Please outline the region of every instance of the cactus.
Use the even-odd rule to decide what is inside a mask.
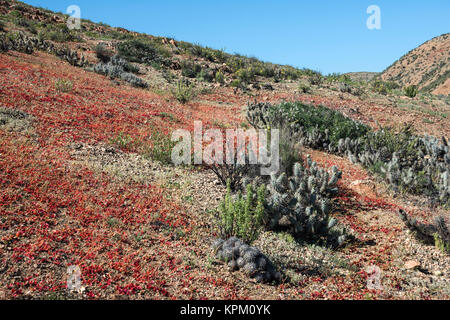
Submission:
[[[94,71],[97,73],[109,76],[112,80],[113,79],[119,78],[127,82],[136,87],[147,88],[148,84],[145,81],[131,73],[124,70],[128,68],[129,63],[125,60],[121,58],[116,55],[111,58],[109,62],[105,63],[101,62],[94,66]]]
[[[401,191],[427,196],[431,201],[446,205],[450,204],[449,176],[450,172],[450,150],[446,138],[439,139],[427,135],[421,136],[413,134],[411,127],[407,126],[395,134],[392,129],[386,128],[376,131],[372,131],[357,122],[335,114],[337,112],[319,110],[300,104],[293,104],[285,103],[275,106],[265,103],[247,105],[247,117],[250,123],[257,127],[276,127],[288,124],[292,130],[297,130],[300,136],[300,142],[305,146],[347,156],[352,163],[360,163],[364,166],[382,175],[396,192]],[[332,119],[341,119],[343,124],[336,126],[330,121],[325,121],[319,115],[326,115]]]
[[[281,273],[277,271],[272,262],[256,248],[246,244],[241,240],[235,237],[231,237],[226,240],[220,239],[215,240],[212,246],[217,258],[222,261],[225,262],[232,271],[241,270],[248,276],[254,279],[258,282],[270,282],[274,281],[279,282],[281,279]]]
[[[55,45],[49,41],[34,37],[28,36],[21,32],[9,34],[0,38],[0,51],[4,51],[13,50],[26,53],[31,54],[36,50],[45,51],[49,53],[54,54],[60,58],[70,63],[71,65],[79,67],[84,67],[88,65],[88,62],[83,55],[80,56],[77,52],[70,49],[66,47],[60,48],[55,47]]]
[[[266,217],[266,224],[269,229],[274,230],[281,230],[289,232],[298,238],[302,238],[308,240],[314,240],[325,239],[327,244],[333,246],[337,246],[342,245],[347,238],[346,230],[337,224],[337,221],[330,218],[329,215],[332,207],[330,197],[336,194],[338,190],[336,186],[338,181],[341,177],[341,173],[335,165],[330,173],[319,167],[308,156],[307,161],[308,167],[303,167],[300,163],[296,163],[293,168],[293,174],[289,177],[284,173],[271,176],[270,184],[267,186],[268,194],[266,205],[267,216]]]

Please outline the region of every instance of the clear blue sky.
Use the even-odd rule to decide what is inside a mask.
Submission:
[[[262,0],[230,0],[226,1],[184,0],[133,1],[103,0],[25,0],[26,3],[65,13],[68,6],[74,4],[80,6],[82,18],[153,35],[164,36],[225,50],[231,53],[239,53],[260,58],[265,61],[314,69],[325,73],[359,71],[381,71],[405,53],[433,37],[450,32],[450,0],[347,0],[343,1],[307,0],[274,1]],[[378,5],[381,10],[381,30],[369,30],[366,26],[366,21],[369,16],[366,12],[369,5]]]

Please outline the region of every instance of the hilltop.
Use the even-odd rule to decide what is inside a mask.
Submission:
[[[416,85],[421,90],[435,94],[441,94],[446,95],[450,94],[450,34],[448,33],[436,37],[424,43],[418,47],[412,50],[403,56],[384,71],[383,71],[380,78],[387,81],[394,81],[402,86]]]

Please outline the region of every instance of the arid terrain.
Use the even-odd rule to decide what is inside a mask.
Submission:
[[[180,41],[140,34],[82,20],[82,31],[62,31],[66,16],[12,1],[0,0],[0,35],[15,45],[0,54],[0,299],[450,299],[450,255],[434,245],[423,243],[407,228],[398,215],[399,208],[423,223],[431,223],[436,216],[443,216],[450,223],[448,206],[430,204],[425,196],[396,192],[385,181],[344,156],[304,147],[298,151],[305,160],[307,155],[327,170],[335,165],[343,172],[331,215],[350,230],[355,240],[340,248],[332,248],[294,239],[290,234],[266,230],[252,243],[283,272],[280,283],[259,283],[239,271],[234,272],[216,258],[211,245],[219,235],[217,216],[226,188],[212,171],[202,166],[175,166],[166,161],[171,131],[178,129],[193,130],[194,121],[202,121],[205,128],[250,128],[244,109],[248,103],[261,102],[276,104],[286,101],[298,101],[316,106],[323,105],[376,130],[388,126],[397,130],[409,123],[418,135],[427,134],[448,140],[450,133],[449,61],[450,57],[450,36],[444,34],[415,49],[381,74],[382,81],[397,81],[398,87],[386,92],[377,91],[377,75],[363,73],[331,78],[311,71],[238,59],[208,48],[198,48]],[[128,60],[131,77],[100,73],[95,66],[117,53]],[[80,266],[83,288],[77,292],[67,292],[67,268],[71,265]],[[155,59],[148,61],[120,43],[131,45],[133,40],[151,43]],[[372,290],[366,286],[372,265],[381,269],[381,287]],[[34,38],[53,44],[57,49],[37,47],[26,52]],[[402,89],[408,85],[417,85],[419,93],[409,98]],[[60,48],[71,49],[61,55]]]

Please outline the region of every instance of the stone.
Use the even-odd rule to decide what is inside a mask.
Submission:
[[[418,268],[420,267],[420,263],[414,260],[410,260],[404,263],[406,264],[404,265],[405,269],[409,270],[413,270]]]

